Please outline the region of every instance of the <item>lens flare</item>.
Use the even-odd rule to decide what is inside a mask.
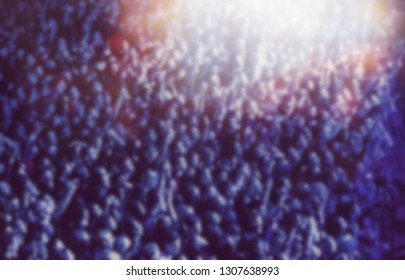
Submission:
[[[268,36],[280,36],[301,39],[324,39],[329,38],[336,39],[335,30],[339,30],[338,34],[349,36],[371,35],[387,20],[389,11],[386,1],[378,0],[359,0],[355,1],[343,0],[339,1],[319,0],[224,0],[220,2],[212,0],[177,0],[178,7],[184,12],[187,23],[193,22],[211,26],[214,30],[217,23],[232,24],[246,32],[253,33],[264,28],[268,30]],[[243,25],[247,21],[256,23],[256,28],[252,30],[243,30]]]
[[[387,47],[389,43],[389,28],[392,17],[390,6],[383,0],[253,0],[164,0],[151,3],[146,1],[141,5],[136,5],[129,1],[120,18],[127,27],[125,34],[119,34],[118,40],[110,40],[115,49],[125,49],[125,44],[121,42],[122,37],[137,46],[138,53],[143,65],[149,65],[148,59],[159,60],[163,70],[161,74],[169,81],[170,87],[174,85],[193,95],[216,96],[224,96],[231,92],[246,96],[257,89],[266,92],[267,101],[261,104],[272,104],[275,108],[281,101],[283,92],[287,90],[299,93],[301,85],[296,81],[305,80],[312,76],[321,77],[321,86],[331,82],[334,76],[339,76],[343,69],[359,79],[379,71],[378,67],[386,58]],[[344,85],[338,85],[340,94],[336,93],[336,105],[344,115],[352,115],[357,109],[353,88],[346,89]],[[160,53],[158,46],[163,44],[167,51]],[[185,73],[193,73],[192,78],[185,80]],[[267,89],[267,84],[274,84],[274,89]]]

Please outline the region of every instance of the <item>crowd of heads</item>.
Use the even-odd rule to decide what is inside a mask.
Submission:
[[[396,191],[395,186],[374,172],[373,164],[395,140],[392,132],[402,124],[392,127],[392,119],[398,120],[395,102],[394,83],[404,48],[383,23],[376,28],[346,27],[353,32],[347,35],[334,25],[339,13],[330,14],[326,28],[330,36],[295,40],[288,36],[267,37],[272,33],[272,26],[227,5],[221,8],[215,2],[194,1],[196,6],[189,6],[183,1],[102,0],[70,1],[43,0],[35,1],[0,1],[0,258],[7,259],[337,259],[382,258],[390,246],[381,231],[381,217]]]

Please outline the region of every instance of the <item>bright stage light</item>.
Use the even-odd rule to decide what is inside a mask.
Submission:
[[[387,49],[389,42],[388,22],[391,16],[385,0],[164,0],[155,2],[166,4],[152,5],[142,10],[136,5],[129,5],[121,19],[136,32],[128,32],[129,36],[133,36],[135,43],[145,47],[161,45],[166,47],[155,55],[146,55],[144,59],[158,60],[165,67],[163,72],[172,84],[177,84],[182,91],[195,95],[221,97],[237,95],[252,98],[249,93],[257,90],[269,97],[262,103],[276,107],[287,90],[294,91],[297,96],[306,93],[299,82],[319,76],[319,83],[324,84],[330,82],[332,75],[341,75],[343,68],[352,78],[361,79],[370,74],[378,72],[382,62],[388,58]],[[349,116],[356,111],[356,96],[342,84],[333,87],[343,87],[334,90],[338,107],[342,108],[342,114]]]
[[[286,31],[291,34],[294,31],[299,31],[298,35],[305,37],[313,37],[318,31],[324,15],[325,15],[325,0],[302,0],[298,1],[292,0],[285,0],[281,1],[269,0],[254,1],[250,2],[241,0],[245,5],[249,6],[252,2],[255,4],[255,8],[248,16],[252,18],[257,17],[264,17],[264,21],[268,20],[267,24],[272,25],[270,27],[273,31],[278,32]],[[248,10],[248,7],[245,7],[244,10]]]
[[[249,64],[257,70],[261,60],[265,61],[270,71],[277,71],[286,72],[300,68],[305,70],[311,57],[317,56],[321,59],[329,60],[341,60],[343,56],[351,56],[350,50],[357,49],[362,49],[364,45],[378,45],[384,38],[386,29],[385,22],[390,18],[385,0],[238,0],[175,0],[177,19],[176,23],[180,30],[181,40],[186,41],[189,46],[197,46],[203,42],[208,48],[215,49],[224,47],[229,50],[228,54],[236,58],[236,65],[249,71]],[[271,55],[275,52],[279,52],[277,57],[274,61]],[[279,50],[279,46],[283,46],[283,50]]]
[[[387,13],[386,1],[380,0],[263,0],[177,0],[179,9],[183,11],[186,20],[185,24],[192,22],[197,26],[210,26],[214,29],[221,29],[220,24],[233,25],[233,28],[246,32],[253,32],[266,30],[267,36],[272,37],[281,36],[299,40],[306,39],[334,39],[345,36],[372,36],[374,31],[378,30],[388,17]],[[244,30],[246,22],[250,22],[250,30]]]

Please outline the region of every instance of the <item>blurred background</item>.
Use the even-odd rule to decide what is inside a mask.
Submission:
[[[367,0],[220,0],[18,0],[0,0],[0,259],[405,259],[405,82],[404,78],[405,1]]]

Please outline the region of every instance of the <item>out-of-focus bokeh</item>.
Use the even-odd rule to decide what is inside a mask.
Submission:
[[[378,0],[220,0],[38,0],[0,1],[0,259],[396,259],[405,257],[405,117],[404,74],[405,2]]]

